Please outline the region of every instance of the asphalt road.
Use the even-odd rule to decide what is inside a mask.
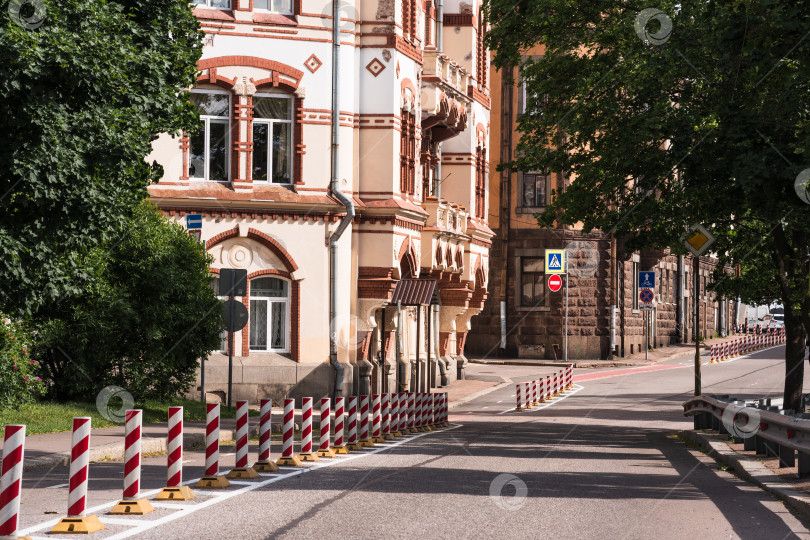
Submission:
[[[673,433],[691,426],[691,419],[683,418],[680,404],[692,394],[693,376],[689,357],[651,368],[577,372],[577,391],[539,410],[513,413],[514,391],[508,387],[485,395],[453,411],[451,428],[398,441],[335,460],[325,460],[305,470],[288,469],[217,492],[201,491],[193,502],[160,504],[155,512],[142,517],[110,518],[104,514],[120,495],[122,463],[92,464],[89,506],[109,527],[92,537],[184,538],[207,539],[234,538],[541,538],[810,538],[806,525],[770,495],[719,469],[713,461],[679,441]],[[782,347],[720,364],[703,366],[704,393],[731,393],[741,397],[780,396],[783,377]],[[32,537],[46,537],[50,524],[67,508],[66,468],[25,474],[22,525]],[[165,481],[165,456],[146,457],[142,485],[147,497]],[[529,378],[532,368],[487,366],[487,370],[518,380]],[[190,480],[202,474],[202,453],[188,451],[185,476]],[[223,468],[232,466],[234,457],[224,448]]]

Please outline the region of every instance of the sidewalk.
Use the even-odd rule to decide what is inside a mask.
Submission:
[[[30,435],[26,437],[24,455],[24,470],[29,470],[69,465],[70,460],[71,438],[70,432]],[[124,456],[124,425],[112,427],[92,429],[90,440],[90,461],[113,461],[122,460]],[[451,408],[457,405],[494,390],[502,384],[498,381],[460,380],[452,383],[444,388],[434,390],[448,393],[449,404]],[[167,422],[142,425],[142,454],[166,453],[167,449]],[[204,448],[205,434],[205,424],[201,422],[184,422],[184,448],[188,450],[196,448]],[[220,442],[233,441],[235,437],[236,420],[232,418],[223,418],[220,424]],[[273,433],[281,433],[283,410],[279,407],[274,407],[271,424]],[[251,438],[258,438],[259,416],[252,416],[249,420]],[[296,412],[296,429],[300,429],[301,412],[299,408]],[[316,426],[319,419],[319,413],[314,411],[313,419]],[[0,440],[0,451],[2,448],[2,440]]]
[[[469,362],[475,364],[499,365],[536,366],[566,366],[571,363],[576,368],[599,368],[653,365],[680,357],[694,357],[695,343],[687,344],[677,344],[649,350],[646,360],[643,351],[620,358],[615,358],[611,360],[589,359],[570,359],[567,364],[561,360],[534,359],[528,358],[498,358],[494,357],[484,358],[468,358]],[[743,336],[741,335],[735,335],[722,338],[715,338],[703,341],[700,346],[701,356],[710,355],[710,346],[727,343]]]

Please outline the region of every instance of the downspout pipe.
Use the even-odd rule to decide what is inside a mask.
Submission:
[[[436,0],[436,26],[437,30],[436,45],[437,50],[440,54],[443,52],[443,22],[444,0]],[[441,202],[442,174],[441,163],[442,157],[441,146],[441,142],[436,143],[437,148],[436,152],[437,158],[436,174],[437,176],[435,197]]]
[[[434,352],[440,372],[440,382],[442,387],[447,386],[448,382],[445,363],[444,362],[440,355],[439,346],[439,331],[440,317],[439,306],[434,304],[431,308],[433,312],[433,319],[434,335],[435,339],[433,341]]]
[[[338,360],[337,341],[338,323],[337,310],[338,274],[338,241],[355,216],[355,209],[352,200],[340,191],[339,182],[339,79],[340,29],[339,6],[338,0],[333,0],[332,7],[332,96],[331,119],[331,193],[346,208],[346,214],[334,232],[329,239],[330,261],[330,363],[335,369],[335,383],[334,398],[343,397],[344,367]]]

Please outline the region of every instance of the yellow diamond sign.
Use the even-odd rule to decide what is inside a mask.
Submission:
[[[714,242],[715,238],[701,224],[694,224],[685,235],[680,238],[685,247],[695,256],[699,256],[706,252],[710,245]]]

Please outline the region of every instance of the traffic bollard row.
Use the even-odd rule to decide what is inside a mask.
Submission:
[[[742,355],[757,351],[761,349],[778,345],[785,343],[786,339],[784,328],[755,335],[747,335],[722,344],[712,345],[710,351],[710,358],[709,363],[717,363]]]
[[[259,443],[258,462],[248,467],[249,439],[248,419],[249,403],[245,400],[237,400],[235,467],[227,474],[229,478],[254,479],[259,477],[258,472],[276,472],[279,466],[301,466],[303,461],[317,461],[321,456],[330,458],[382,442],[403,436],[407,432],[426,431],[449,425],[447,393],[399,393],[372,395],[371,438],[369,434],[369,396],[361,396],[361,441],[357,441],[357,397],[353,396],[348,399],[348,440],[344,444],[345,398],[335,399],[334,449],[331,444],[331,399],[322,397],[320,411],[320,444],[317,453],[312,452],[312,398],[302,398],[302,421],[301,454],[294,456],[294,399],[284,399],[282,454],[277,463],[270,460],[272,400],[262,399],[260,405]],[[91,421],[89,417],[73,418],[67,516],[61,519],[51,530],[52,534],[87,534],[106,528],[96,515],[87,515]],[[6,425],[5,429],[2,462],[0,468],[0,538],[17,538],[18,534],[26,425]],[[126,410],[125,415],[125,444],[123,497],[108,514],[115,515],[143,515],[154,511],[152,504],[141,496],[142,432],[143,410]],[[182,479],[183,447],[183,407],[168,408],[167,447],[167,484],[155,497],[156,501],[186,501],[196,497]],[[205,475],[195,484],[199,488],[224,488],[230,485],[226,477],[220,475],[219,455],[221,418],[219,404],[206,404]]]
[[[517,382],[515,388],[516,406],[514,410],[518,411],[530,410],[534,407],[554,397],[563,393],[573,387],[573,363],[563,369],[539,379],[526,382]]]

